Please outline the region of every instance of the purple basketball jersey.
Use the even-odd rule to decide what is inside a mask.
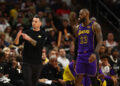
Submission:
[[[82,26],[82,24],[79,25],[78,32],[77,31],[78,37],[78,56],[77,60],[81,62],[85,62],[86,63],[87,62],[88,64],[88,59],[92,52],[93,54],[94,50],[94,44],[95,46],[94,41],[94,33],[92,29],[93,22],[91,22],[91,23],[86,26],[87,27]]]

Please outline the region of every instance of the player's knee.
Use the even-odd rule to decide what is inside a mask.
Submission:
[[[83,79],[83,75],[77,75],[76,81],[77,81],[81,83]]]

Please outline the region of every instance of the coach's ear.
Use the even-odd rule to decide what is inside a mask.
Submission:
[[[42,22],[40,20],[40,26],[42,26]]]

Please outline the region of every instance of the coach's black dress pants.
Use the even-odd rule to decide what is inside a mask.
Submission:
[[[24,82],[24,86],[37,86],[38,80],[39,79],[42,67],[42,64],[33,64],[23,63],[23,70]]]

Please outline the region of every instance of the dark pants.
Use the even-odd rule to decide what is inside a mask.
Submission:
[[[24,86],[24,81],[22,80],[18,80],[11,82],[14,86]]]
[[[38,80],[38,79],[40,76],[41,70],[42,68],[42,64],[32,64],[24,63],[23,66],[23,70],[24,82],[24,86],[37,86]]]

